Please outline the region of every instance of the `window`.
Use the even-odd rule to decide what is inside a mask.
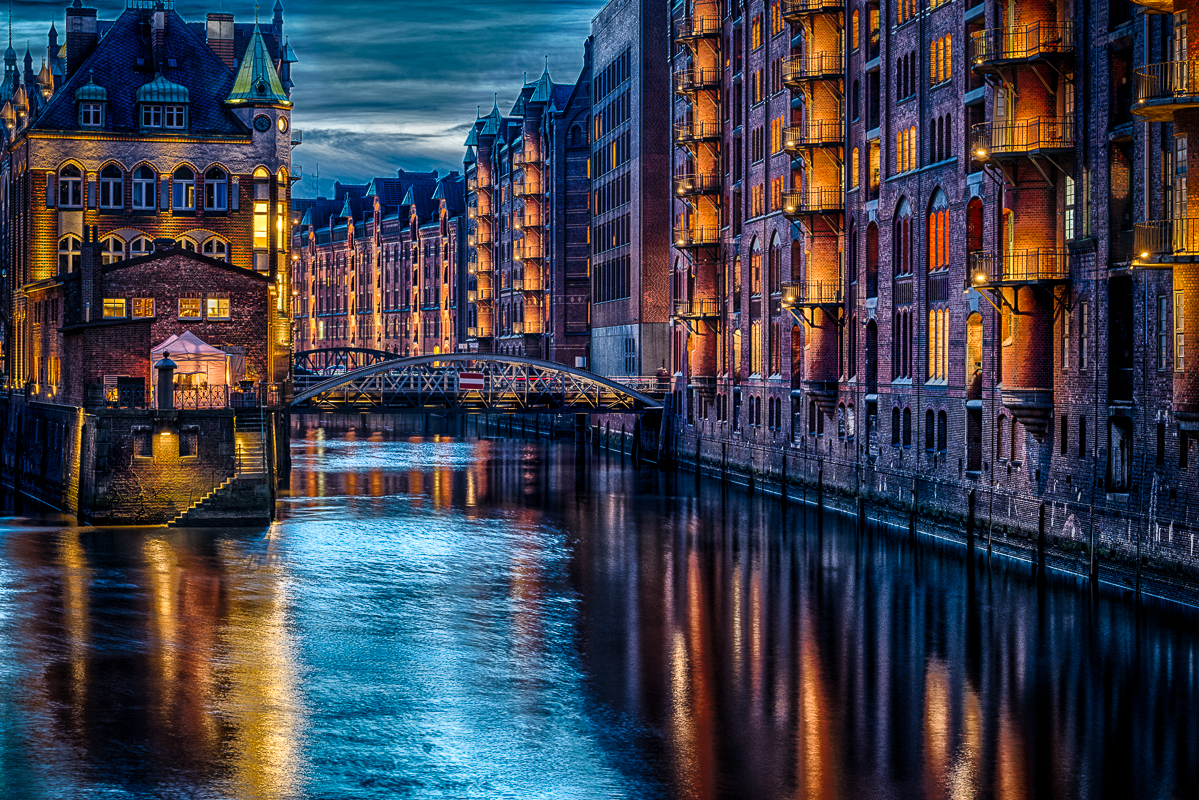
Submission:
[[[155,315],[155,302],[153,298],[134,298],[132,304],[133,318],[153,318]]]
[[[80,126],[97,128],[103,126],[103,105],[100,103],[82,103],[80,106]]]
[[[169,105],[163,107],[164,126],[169,129],[182,129],[186,126],[185,119],[185,106],[179,105]]]
[[[1078,423],[1078,458],[1085,459],[1087,455],[1087,421],[1085,416],[1080,416]]]
[[[123,172],[117,165],[111,164],[104,168],[100,175],[100,193],[99,204],[102,209],[120,209],[124,207]]]
[[[850,47],[852,51],[857,51],[860,46],[860,14],[859,10],[855,9],[852,14],[851,21],[851,36]]]
[[[1064,310],[1062,314],[1061,363],[1061,368],[1064,370],[1069,369],[1071,356],[1072,314],[1069,310]]]
[[[751,25],[751,46],[753,50],[759,49],[763,43],[763,24],[762,15],[759,13],[752,18]]]
[[[196,185],[195,174],[189,167],[181,167],[173,174],[173,200],[172,205],[175,211],[186,211],[195,209],[195,189]]]
[[[197,252],[197,245],[195,241],[187,237],[181,237],[177,242],[178,246],[184,250],[190,252]]]
[[[122,298],[105,298],[103,302],[103,316],[105,319],[122,318],[126,317],[126,300]]]
[[[1158,370],[1165,370],[1167,366],[1170,334],[1168,326],[1168,318],[1170,307],[1170,299],[1168,295],[1160,295],[1157,300],[1156,315],[1156,337],[1157,341],[1156,364]]]
[[[1089,326],[1088,309],[1089,304],[1083,301],[1079,306],[1079,370],[1084,370],[1088,369],[1089,362],[1088,335]]]
[[[1175,335],[1174,358],[1174,371],[1179,372],[1184,371],[1185,363],[1185,324],[1184,293],[1177,290],[1174,294],[1174,329]]]
[[[156,173],[151,167],[143,165],[134,172],[133,179],[133,209],[138,210],[155,210],[156,194]]]
[[[67,165],[60,171],[59,180],[59,206],[65,208],[83,208],[83,178],[81,170],[76,165]]]
[[[81,243],[79,238],[69,234],[60,240],[58,253],[60,273],[72,273],[80,269]]]
[[[207,315],[208,319],[230,319],[230,300],[226,297],[209,297],[207,300]]]
[[[179,318],[182,320],[200,320],[203,316],[203,300],[199,298],[179,298]]]
[[[204,242],[203,249],[203,254],[208,257],[221,261],[228,261],[228,244],[224,241],[213,237]]]
[[[916,0],[899,0],[897,8],[897,25],[902,25],[913,18],[916,12]]]
[[[917,130],[915,126],[896,132],[895,157],[895,167],[896,173],[903,173],[916,168],[916,152]]]
[[[123,240],[115,236],[109,236],[101,241],[101,261],[103,265],[109,265],[123,260],[124,256],[124,244]]]
[[[227,175],[221,168],[212,168],[205,175],[205,209],[209,211],[226,211],[228,207],[228,190]]]
[[[162,106],[158,105],[142,105],[142,127],[149,128],[162,128]]]
[[[931,409],[926,409],[925,432],[925,450],[932,452],[935,448],[935,412]]]
[[[910,448],[912,444],[912,433],[911,408],[903,408],[903,448]]]
[[[130,242],[129,250],[130,252],[130,258],[136,258],[151,254],[153,251],[153,242],[147,237],[137,237]]]
[[[936,85],[950,80],[952,71],[951,36],[946,35],[930,43],[929,65],[930,85]]]
[[[947,452],[947,445],[948,427],[947,412],[941,410],[938,414],[938,423],[937,437],[938,441],[937,448],[939,452],[943,453]]]
[[[891,435],[891,440],[892,446],[899,447],[901,440],[901,410],[897,407],[893,407],[892,414]]]

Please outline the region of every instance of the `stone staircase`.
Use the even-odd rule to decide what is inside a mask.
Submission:
[[[168,523],[168,527],[186,527],[196,514],[216,497],[229,493],[238,482],[259,482],[269,479],[269,472],[262,419],[258,413],[235,416],[234,442],[235,448],[234,475],[226,479],[202,497],[196,500],[181,513]]]

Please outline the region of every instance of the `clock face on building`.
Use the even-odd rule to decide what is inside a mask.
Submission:
[[[267,132],[272,126],[272,121],[267,115],[260,115],[254,118],[254,128],[260,132]]]

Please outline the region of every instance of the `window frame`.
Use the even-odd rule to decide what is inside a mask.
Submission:
[[[134,297],[131,302],[131,314],[133,319],[151,319],[156,317],[156,303],[154,298],[150,297]]]
[[[178,310],[178,319],[182,321],[202,321],[204,318],[205,302],[203,297],[180,297],[177,304]],[[184,313],[186,303],[189,311],[192,303],[194,303],[195,313],[194,315]]]
[[[204,305],[205,319],[209,321],[227,321],[231,320],[231,301],[229,296],[225,295],[211,295],[205,297]],[[217,313],[213,314],[213,303],[218,304],[216,307],[219,313],[221,303],[224,303],[224,314]]]
[[[123,319],[128,318],[128,301],[124,298],[111,298],[105,297],[102,302],[102,319]],[[119,310],[120,313],[110,313],[110,309],[114,311]]]

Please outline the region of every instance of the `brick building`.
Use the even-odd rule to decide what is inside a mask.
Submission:
[[[465,174],[467,179],[468,247],[466,281],[468,305],[463,350],[530,356],[572,365],[589,356],[590,293],[589,274],[590,175],[591,47],[587,42],[581,76],[572,84],[554,84],[547,69],[537,81],[524,85],[508,116],[501,114],[497,103],[489,115],[476,120],[466,140]]]
[[[335,184],[333,197],[302,202],[302,220],[293,233],[293,266],[296,351],[352,346],[412,356],[454,352],[466,333],[459,312],[465,285],[465,179],[454,171],[444,176],[400,170],[395,177],[381,177],[364,186]]]
[[[670,164],[670,17],[666,0],[611,0],[595,17],[592,24],[594,76],[592,167],[592,370],[605,375],[651,375],[669,366],[669,264]]]
[[[232,14],[210,13],[204,22],[189,23],[176,13],[170,0],[129,0],[117,19],[105,20],[78,0],[66,10],[65,43],[51,27],[44,67],[35,75],[29,53],[22,73],[10,46],[0,100],[4,152],[0,164],[0,239],[3,249],[3,354],[9,394],[0,401],[5,436],[0,479],[24,493],[88,520],[129,523],[262,520],[271,518],[276,469],[286,477],[287,448],[276,424],[290,389],[289,246],[292,129],[291,65],[296,60],[283,35],[283,8],[277,2],[271,23],[237,23]],[[168,397],[156,391],[153,364],[164,360],[154,349],[173,339],[182,363]]]
[[[1183,3],[1088,4],[839,0],[689,0],[673,8],[675,182],[671,346],[680,451],[703,462],[826,482],[882,501],[961,513],[974,491],[999,529],[1036,527],[1038,506],[1046,508],[1049,534],[1088,553],[1127,557],[1138,543],[1168,559],[1194,565],[1187,509],[1195,500],[1193,433],[1199,425],[1198,384],[1184,358],[1194,336],[1196,229],[1187,213],[1187,139],[1195,91]]]

